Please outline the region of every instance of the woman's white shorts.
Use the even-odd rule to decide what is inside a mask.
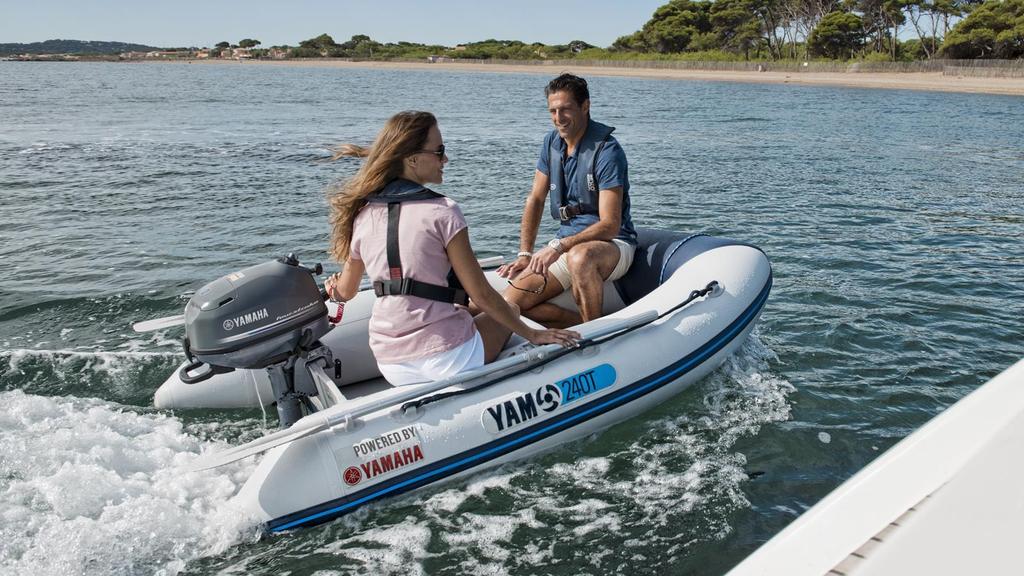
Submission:
[[[479,332],[475,331],[474,336],[464,343],[450,350],[423,358],[400,363],[384,364],[378,363],[378,367],[386,380],[394,386],[398,386],[428,382],[440,380],[477,367],[483,366],[485,358],[483,341]]]

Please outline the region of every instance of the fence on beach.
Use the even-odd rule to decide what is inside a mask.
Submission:
[[[864,61],[844,62],[798,61],[747,61],[743,62],[719,61],[645,60],[580,60],[574,59],[552,60],[487,60],[438,58],[433,61],[456,64],[503,65],[513,65],[547,67],[590,67],[711,71],[729,71],[811,73],[939,73],[949,76],[1024,77],[1024,60],[946,60],[940,59],[909,62],[886,62]]]
[[[1024,59],[1020,60],[951,60],[943,69],[943,75],[950,76],[993,77],[1016,78],[1024,78]]]

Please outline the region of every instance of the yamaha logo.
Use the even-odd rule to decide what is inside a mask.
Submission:
[[[222,325],[225,331],[230,331],[236,327],[243,327],[258,321],[266,319],[269,317],[269,313],[266,308],[262,308],[262,309],[239,316],[232,319],[225,320]]]
[[[345,470],[343,474],[343,478],[346,484],[350,486],[353,486],[359,483],[362,479],[362,474],[359,468],[355,466],[350,466]]]
[[[350,466],[345,469],[342,474],[343,481],[349,486],[354,486],[360,483],[365,479],[369,480],[381,475],[407,467],[424,459],[424,455],[420,444],[417,443],[405,448],[395,449],[366,462],[361,463],[356,466]]]
[[[482,414],[482,422],[485,429],[492,434],[497,434],[509,428],[515,427],[547,413],[554,411],[562,404],[562,393],[558,386],[553,384],[548,384],[538,388],[532,393],[523,394],[487,408]]]
[[[616,370],[609,364],[602,364],[552,383],[541,386],[532,392],[512,397],[504,401],[486,408],[481,414],[481,419],[484,429],[493,434],[499,434],[555,411],[561,407],[574,403],[599,391],[614,385],[617,379]]]

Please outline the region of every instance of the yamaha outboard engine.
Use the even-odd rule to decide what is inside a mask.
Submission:
[[[312,350],[330,364],[330,351],[318,341],[331,327],[323,296],[314,277],[323,271],[319,263],[312,269],[300,265],[293,254],[238,271],[205,285],[192,296],[185,308],[185,327],[184,350],[189,363],[178,372],[183,383],[192,384],[235,369],[265,369],[269,372],[282,428],[288,427],[302,416],[302,406],[312,409],[307,397],[316,395],[316,386],[305,384],[310,379],[301,379],[296,387],[296,362],[308,362]]]

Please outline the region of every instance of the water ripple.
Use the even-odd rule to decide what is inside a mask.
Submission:
[[[128,558],[146,571],[308,573],[325,566],[340,573],[533,573],[541,565],[575,573],[722,573],[866,462],[1024,354],[1024,193],[1023,112],[1018,99],[978,95],[768,86],[592,77],[593,117],[612,123],[629,158],[634,220],[645,225],[724,235],[760,245],[773,262],[776,283],[755,338],[730,366],[652,414],[626,422],[579,446],[375,507],[314,531],[221,547],[207,556],[165,549]],[[336,269],[327,259],[326,188],[354,173],[359,161],[322,162],[336,143],[368,144],[385,119],[399,109],[420,108],[436,112],[451,154],[441,190],[461,203],[480,255],[512,254],[543,134],[550,129],[542,92],[545,76],[314,68],[33,63],[2,62],[0,176],[0,394],[23,407],[53,401],[79,416],[112,403],[146,412],[153,391],[179,360],[178,333],[133,334],[132,321],[178,313],[194,289],[227,272],[292,251]],[[3,532],[0,562],[30,562],[29,547],[67,540],[90,552],[87,532],[97,527],[53,513],[30,538]],[[176,415],[190,434],[221,439],[251,438],[263,432],[258,416],[202,412]],[[66,478],[52,471],[19,481],[51,497]],[[154,531],[187,548],[199,541],[158,523]],[[99,493],[117,483],[101,468],[93,474]],[[168,515],[192,526],[197,518],[167,506]],[[555,223],[544,219],[539,239],[552,235]],[[150,426],[176,435],[163,420]],[[101,556],[112,571],[125,565]],[[106,538],[123,537],[113,523]]]

